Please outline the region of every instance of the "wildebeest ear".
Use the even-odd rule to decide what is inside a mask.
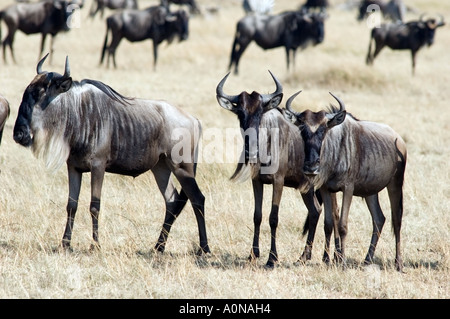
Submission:
[[[286,120],[288,120],[288,121],[293,123],[294,125],[297,121],[297,118],[295,114],[292,112],[286,109],[282,109],[282,112]]]
[[[70,77],[66,77],[57,81],[56,86],[57,84],[58,90],[61,93],[67,92],[71,87],[72,85],[72,78]]]
[[[267,111],[278,106],[281,102],[282,101],[283,93],[281,93],[276,95],[269,100],[266,105],[263,106],[264,111]]]
[[[345,110],[334,114],[327,114],[328,121],[327,123],[327,127],[330,128],[331,128],[342,123],[345,119],[346,115],[346,111]]]
[[[228,110],[233,111],[234,107],[232,102],[229,100],[223,97],[217,95],[216,97],[218,102],[220,106]]]

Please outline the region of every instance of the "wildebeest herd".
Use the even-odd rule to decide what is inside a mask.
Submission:
[[[389,195],[396,246],[395,263],[397,270],[403,271],[400,243],[400,234],[403,209],[403,183],[407,157],[406,145],[401,136],[385,124],[360,120],[348,113],[342,100],[333,95],[340,106],[317,112],[309,111],[295,112],[291,105],[298,92],[288,99],[284,108],[280,107],[283,96],[283,85],[271,72],[276,87],[274,93],[266,94],[241,92],[233,95],[225,93],[224,86],[230,72],[216,86],[216,97],[220,106],[236,114],[243,134],[243,151],[232,179],[251,179],[254,193],[254,234],[250,260],[259,257],[259,237],[262,218],[263,189],[265,184],[273,185],[272,204],[269,220],[271,232],[271,246],[266,268],[273,268],[278,259],[276,240],[279,207],[284,187],[299,189],[308,212],[303,232],[308,234],[305,249],[299,259],[305,261],[310,259],[316,228],[323,204],[325,215],[325,248],[323,260],[330,263],[330,243],[333,230],[336,249],[334,259],[338,262],[344,262],[349,209],[353,196],[364,197],[373,221],[373,234],[364,263],[371,263],[385,219],[377,194],[386,187]],[[96,80],[72,81],[68,57],[63,74],[42,70],[48,54],[37,63],[35,77],[25,89],[14,126],[13,137],[16,142],[29,148],[51,168],[58,168],[66,162],[68,170],[69,191],[67,207],[67,221],[61,246],[69,250],[83,173],[91,172],[91,191],[90,212],[92,217],[94,246],[99,247],[98,222],[103,181],[106,172],[136,177],[151,169],[165,202],[165,218],[155,249],[163,252],[171,227],[189,200],[196,216],[199,235],[199,254],[209,253],[205,217],[205,198],[196,181],[198,144],[202,129],[199,120],[181,109],[165,102],[125,97],[106,84]],[[252,40],[263,49],[285,47],[288,70],[297,49],[322,43],[325,37],[328,1],[308,1],[296,9],[277,14],[252,12],[251,4],[257,1],[244,1],[248,15],[238,20],[228,68],[237,74],[240,58]],[[116,1],[116,8],[106,0],[97,0],[90,13],[91,18],[105,7],[113,9],[123,8],[106,18],[106,31],[100,62],[111,57],[116,67],[115,52],[122,37],[132,42],[153,39],[154,67],[157,62],[157,47],[162,41],[187,40],[189,35],[189,14],[184,9],[172,10],[170,4],[183,2],[162,0],[161,4],[138,10],[137,1]],[[366,62],[370,65],[383,47],[411,50],[414,74],[417,50],[433,43],[435,30],[445,24],[443,17],[425,19],[423,14],[417,21],[403,23],[403,2],[391,0],[388,5],[378,1],[361,1],[358,10],[360,19],[376,5],[395,22],[372,28]],[[74,10],[83,6],[84,1],[45,0],[40,2],[12,4],[0,11],[0,18],[8,26],[8,34],[2,42],[4,59],[6,63],[6,47],[10,48],[14,63],[13,39],[17,29],[27,34],[40,33],[42,37],[39,55],[43,53],[46,35],[70,30],[67,20]],[[180,129],[191,138],[188,147],[183,148],[183,156],[175,156],[176,141],[171,139],[172,131]],[[0,143],[6,119],[10,112],[9,103],[0,95]],[[191,14],[201,12],[195,0],[184,2],[189,5]],[[341,213],[336,199],[338,191],[343,193]],[[173,174],[182,187],[178,191],[170,178]],[[372,53],[372,41],[376,49]]]

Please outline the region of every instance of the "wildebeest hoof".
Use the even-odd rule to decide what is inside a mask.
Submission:
[[[90,246],[89,251],[93,252],[96,251],[100,251],[100,247],[101,248],[99,243],[92,243]]]

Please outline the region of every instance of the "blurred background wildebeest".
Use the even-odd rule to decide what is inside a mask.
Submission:
[[[416,63],[416,55],[419,49],[426,45],[431,46],[433,43],[436,29],[445,25],[443,17],[441,16],[439,21],[434,18],[430,18],[425,21],[422,15],[419,20],[409,22],[405,24],[398,23],[384,24],[378,27],[373,28],[371,32],[369,47],[366,62],[367,64],[371,65],[382,49],[386,46],[394,50],[411,50],[412,66],[412,73],[414,76]],[[375,47],[372,52],[372,43],[375,43]]]
[[[381,13],[384,19],[388,20],[392,20],[394,22],[403,22],[406,11],[406,7],[402,0],[391,0],[388,2],[381,0],[362,0],[359,6],[359,12],[357,18],[358,21],[361,21],[366,18],[372,14],[377,13]]]
[[[304,48],[311,43],[314,45],[320,44],[324,39],[324,22],[326,15],[322,13],[305,13],[297,11],[288,11],[275,15],[264,15],[260,14],[254,15],[248,15],[241,19],[237,22],[234,40],[232,45],[230,61],[228,69],[231,70],[234,64],[234,73],[238,75],[238,66],[242,55],[250,43],[253,41],[264,50],[281,47],[285,47],[287,67],[289,71],[291,56],[292,53],[292,61],[295,67],[295,56],[297,48]]]
[[[71,1],[59,0],[49,1],[47,0],[35,3],[21,3],[13,4],[0,11],[0,38],[1,36],[1,22],[4,21],[8,28],[8,33],[2,43],[3,47],[3,58],[6,63],[6,45],[10,48],[12,59],[16,62],[13,46],[15,33],[18,29],[26,34],[42,33],[41,45],[38,58],[42,55],[47,35],[51,35],[50,54],[50,62],[52,58],[53,52],[54,37],[60,32],[70,30],[69,20],[75,10],[80,8],[80,2],[77,0]]]
[[[122,9],[137,9],[139,8],[138,4],[138,0],[92,0],[92,4],[90,9],[89,16],[93,19],[97,13],[100,12],[100,17],[103,18],[105,9],[106,8],[113,10]]]
[[[152,39],[153,45],[153,63],[154,69],[156,68],[158,53],[158,45],[165,40],[170,44],[176,36],[181,42],[187,39],[189,35],[189,17],[184,8],[174,12],[170,12],[167,7],[160,5],[158,6],[153,6],[143,10],[126,10],[113,14],[106,19],[107,28],[101,56],[100,64],[102,64],[107,51],[107,66],[109,66],[110,57],[112,57],[114,67],[117,67],[115,55],[120,41],[124,38],[131,42],[136,42],[148,39]],[[112,38],[108,45],[108,34],[111,34]]]

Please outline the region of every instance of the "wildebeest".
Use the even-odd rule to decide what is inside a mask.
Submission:
[[[300,113],[294,112],[291,107],[292,100],[297,96],[298,92],[290,98],[286,104],[285,116],[300,127],[300,133],[304,141],[305,149],[305,159],[303,169],[305,174],[311,176],[315,188],[320,190],[325,209],[326,231],[327,239],[331,236],[332,224],[337,223],[337,218],[333,218],[332,210],[329,203],[331,194],[339,191],[343,192],[341,212],[338,228],[341,247],[337,247],[338,254],[345,260],[345,243],[347,232],[348,213],[353,196],[359,196],[364,198],[372,216],[373,230],[370,246],[364,263],[372,263],[374,252],[385,221],[379,202],[378,195],[381,190],[387,187],[391,208],[392,224],[395,236],[396,248],[395,263],[397,270],[401,271],[403,266],[400,245],[400,234],[403,210],[403,185],[407,154],[406,145],[400,135],[387,125],[368,121],[361,121],[346,112],[344,103],[338,98],[333,95],[340,105],[339,109],[333,106],[327,111],[314,112],[307,110]]]
[[[328,0],[306,0],[306,2],[301,6],[301,10],[305,10],[307,11],[311,10],[318,9],[321,11],[325,11],[329,4]]]
[[[1,95],[0,96],[0,145],[1,143],[3,134],[4,126],[5,128],[5,123],[10,113],[10,109],[8,101]]]
[[[13,61],[16,62],[13,47],[15,33],[18,29],[28,35],[30,34],[41,33],[42,35],[41,45],[39,53],[40,58],[44,49],[45,41],[48,34],[51,35],[50,56],[50,61],[52,56],[54,38],[59,32],[70,30],[70,16],[74,13],[75,9],[79,8],[78,2],[69,2],[61,0],[45,1],[34,3],[19,3],[11,5],[0,11],[0,28],[2,19],[8,27],[8,33],[2,43],[3,47],[3,57],[6,62],[6,46],[9,46]]]
[[[237,22],[235,37],[232,46],[230,62],[228,68],[230,71],[234,63],[234,72],[238,75],[238,67],[241,56],[249,44],[253,41],[259,46],[265,50],[280,47],[284,47],[286,52],[287,66],[289,70],[290,58],[290,52],[292,52],[293,63],[295,64],[295,54],[298,47],[304,48],[310,43],[316,45],[322,42],[324,38],[324,20],[327,16],[322,13],[304,14],[298,11],[289,11],[276,15],[248,15]]]
[[[383,24],[378,28],[373,28],[371,34],[366,62],[368,64],[373,64],[373,62],[376,57],[385,46],[387,46],[394,50],[410,50],[412,58],[412,73],[415,74],[416,54],[419,49],[425,45],[431,46],[434,41],[435,32],[437,28],[445,25],[445,23],[442,16],[439,22],[434,18],[430,18],[425,21],[422,17],[417,21],[412,21],[405,24]],[[375,48],[372,53],[372,42],[375,42]]]
[[[250,256],[250,260],[259,257],[259,236],[262,217],[263,189],[265,184],[273,185],[272,203],[269,221],[271,232],[271,245],[270,252],[266,267],[271,269],[278,260],[276,245],[276,231],[278,223],[278,212],[284,186],[298,189],[308,210],[308,224],[305,224],[305,229],[309,231],[305,248],[300,260],[307,260],[311,258],[311,251],[317,223],[320,212],[320,205],[316,198],[311,184],[302,171],[304,156],[304,149],[302,140],[296,127],[284,119],[283,115],[278,107],[283,96],[281,83],[271,74],[276,85],[276,90],[270,94],[260,94],[254,91],[250,94],[244,91],[238,95],[228,95],[222,90],[229,73],[217,84],[216,95],[219,105],[237,115],[244,141],[244,148],[238,165],[231,179],[236,180],[242,180],[251,177],[254,196],[254,231],[253,244]]]
[[[158,187],[164,198],[166,206],[164,223],[155,250],[164,251],[170,229],[188,199],[191,201],[198,225],[200,245],[199,253],[210,251],[207,239],[204,211],[205,198],[198,186],[195,178],[198,141],[201,130],[200,121],[182,110],[163,101],[126,98],[104,83],[92,80],[73,81],[70,75],[70,68],[67,58],[64,74],[42,71],[45,56],[37,65],[37,74],[25,90],[14,127],[13,136],[16,142],[31,149],[36,156],[45,160],[48,167],[56,168],[66,162],[68,171],[69,191],[67,210],[68,218],[62,241],[62,248],[70,248],[72,233],[83,173],[91,171],[91,196],[90,211],[92,219],[94,247],[99,246],[98,231],[98,223],[102,185],[105,172],[113,173],[135,177],[149,170],[154,174]],[[173,135],[175,129],[184,133],[182,146]],[[182,188],[179,193],[171,180],[172,173],[179,182]]]
[[[107,66],[109,66],[109,58],[112,56],[114,67],[117,67],[115,56],[116,50],[123,37],[131,42],[141,41],[152,38],[153,44],[154,68],[156,68],[157,58],[157,50],[158,46],[162,41],[167,40],[170,44],[176,35],[180,41],[187,40],[189,33],[189,17],[186,11],[182,9],[171,13],[165,6],[153,6],[143,10],[125,10],[121,12],[113,14],[106,19],[107,30],[101,56],[100,64],[103,63],[105,52],[108,51]],[[111,33],[112,37],[111,41],[108,46],[108,34]]]
[[[402,0],[390,0],[389,2],[385,2],[381,0],[363,0],[360,4],[357,19],[359,22],[371,14],[378,11],[381,12],[384,19],[389,19],[395,22],[403,22],[406,11],[406,7]]]
[[[120,9],[138,9],[138,4],[137,0],[93,0],[90,11],[89,16],[92,18],[94,18],[96,14],[100,11],[100,17],[103,18],[105,8],[108,8],[113,10]],[[95,8],[95,4],[97,4],[97,7]]]

